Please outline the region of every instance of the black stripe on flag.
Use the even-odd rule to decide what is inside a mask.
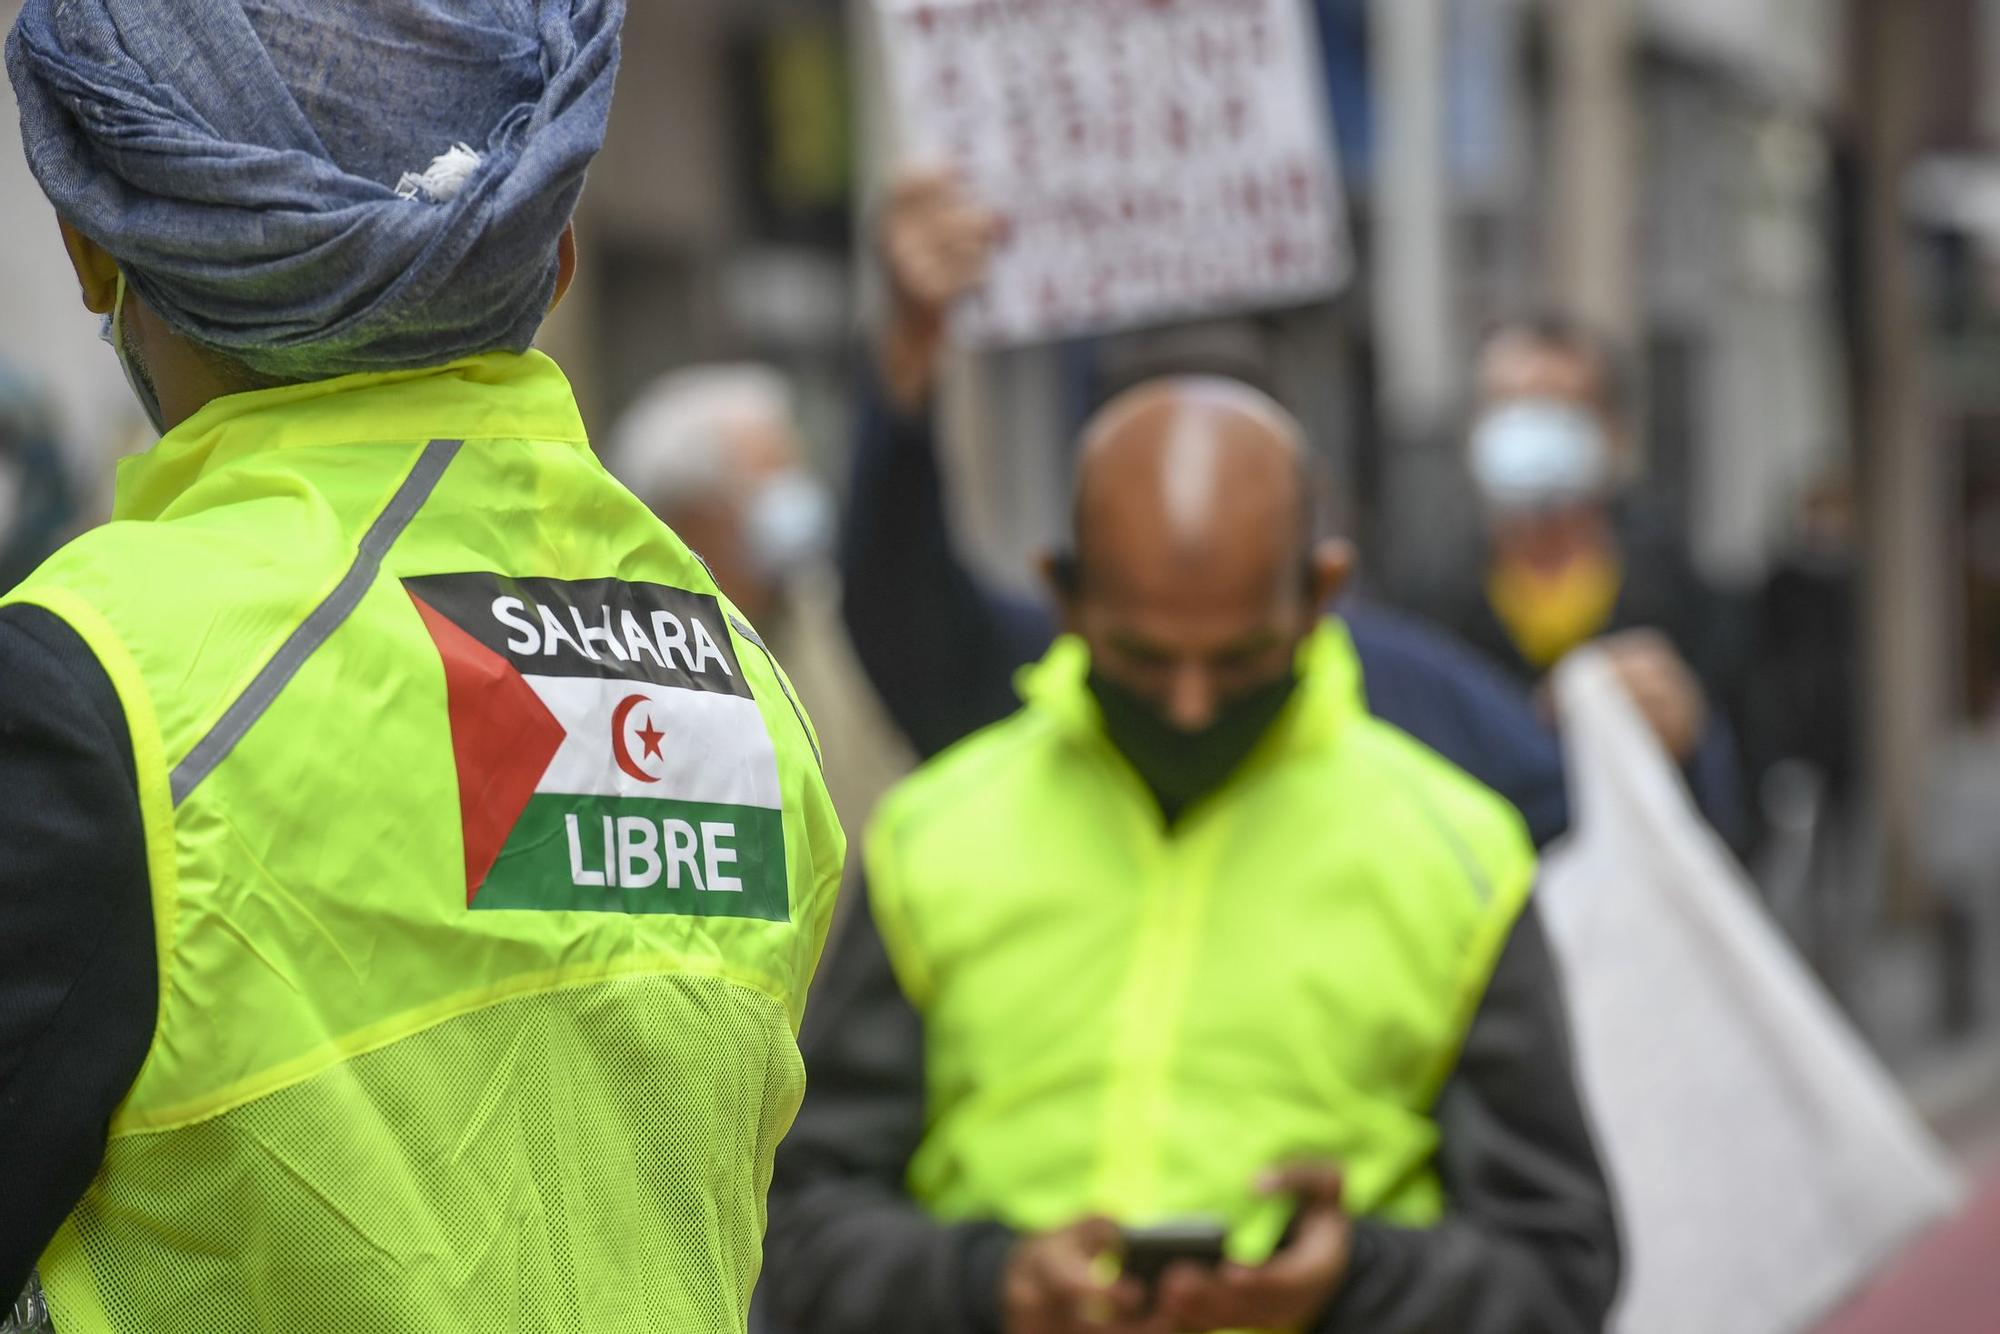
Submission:
[[[750,698],[724,614],[716,597],[664,585],[603,579],[578,581],[511,577],[476,572],[406,578],[407,589],[526,675],[615,679]]]

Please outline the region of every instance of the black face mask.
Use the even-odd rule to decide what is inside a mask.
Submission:
[[[1170,825],[1195,801],[1221,787],[1275,723],[1298,686],[1297,672],[1289,670],[1271,681],[1222,703],[1209,726],[1191,733],[1170,723],[1151,702],[1093,670],[1087,682],[1100,707],[1108,736],[1153,793]]]

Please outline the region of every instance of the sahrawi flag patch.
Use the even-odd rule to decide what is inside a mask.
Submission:
[[[775,755],[716,598],[666,586],[605,580],[514,579],[483,573],[422,577],[404,581],[444,661],[464,834],[468,904],[475,910],[560,910],[787,919],[789,915],[780,791]]]

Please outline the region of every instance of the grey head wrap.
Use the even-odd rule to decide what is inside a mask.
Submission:
[[[430,366],[475,353],[528,347],[555,292],[557,245],[603,137],[612,97],[625,0],[28,0],[5,47],[29,165],[61,218],[117,258],[132,288],[175,329],[269,376],[296,379]]]

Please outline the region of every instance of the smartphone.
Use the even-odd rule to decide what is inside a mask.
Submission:
[[[1199,1219],[1139,1228],[1127,1228],[1122,1231],[1123,1250],[1122,1273],[1152,1290],[1169,1267],[1177,1263],[1190,1263],[1209,1270],[1219,1267],[1225,1260],[1226,1227],[1219,1221]]]

